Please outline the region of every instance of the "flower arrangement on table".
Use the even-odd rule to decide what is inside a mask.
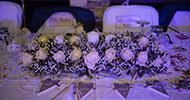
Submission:
[[[85,75],[92,76],[99,73],[99,72],[106,71],[119,75],[117,76],[128,74],[133,76],[136,75],[140,77],[147,73],[149,75],[154,75],[158,73],[164,73],[167,69],[166,62],[167,64],[167,54],[164,50],[164,48],[155,41],[154,37],[150,35],[146,36],[138,33],[128,32],[121,32],[109,34],[101,34],[97,31],[91,31],[93,32],[85,33],[83,32],[79,34],[74,34],[68,33],[65,35],[61,35],[51,36],[43,34],[36,36],[30,44],[27,44],[23,54],[23,61],[24,69],[36,75],[43,75],[56,74],[61,72],[66,73],[64,72],[75,73],[81,75]]]

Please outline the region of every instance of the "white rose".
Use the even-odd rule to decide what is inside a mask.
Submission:
[[[76,30],[79,34],[80,33],[84,31],[84,29],[82,25],[78,26],[77,25]]]
[[[74,36],[70,37],[70,42],[72,43],[76,42],[74,43],[79,43],[80,39],[81,38],[77,36]]]
[[[76,61],[74,60],[79,60],[82,55],[82,54],[81,50],[75,47],[71,54],[71,55],[72,60]]]
[[[125,60],[129,60],[133,58],[134,56],[133,52],[129,49],[127,48],[123,48],[122,52],[121,53],[121,57]]]
[[[147,45],[149,41],[148,40],[146,37],[142,37],[138,39],[138,41],[139,45],[143,46]]]
[[[45,49],[40,48],[36,53],[36,58],[38,59],[45,60],[47,57],[47,51],[43,50]]]
[[[95,44],[99,41],[99,33],[94,31],[90,32],[88,34],[88,42],[91,42]]]
[[[85,63],[89,69],[93,69],[94,70],[95,63],[96,64],[99,60],[100,58],[98,52],[94,50],[92,51],[88,54],[85,56],[84,55]]]
[[[26,66],[32,63],[32,60],[33,56],[27,53],[23,53],[22,56],[22,61],[24,66]]]
[[[159,66],[163,63],[163,61],[160,57],[159,55],[156,59],[156,60],[153,61],[154,65]]]
[[[63,44],[64,42],[64,35],[59,35],[55,37],[55,42],[59,44]]]
[[[47,35],[41,35],[38,39],[39,42],[44,42],[42,43],[48,42],[49,38]]]
[[[58,62],[63,63],[65,58],[64,52],[63,51],[59,51],[53,55],[53,59],[57,61]]]
[[[111,39],[115,38],[116,36],[112,34],[108,34],[110,35],[106,35],[105,38],[105,42],[108,43],[109,43]]]
[[[111,62],[114,58],[115,60],[116,50],[112,48],[111,48],[107,50],[106,49],[105,56],[105,60]]]
[[[132,41],[131,40],[131,37],[130,36],[127,36],[123,38],[128,42]]]
[[[148,59],[148,52],[147,51],[142,51],[144,52],[140,52],[138,55],[138,64],[142,66],[146,65],[145,64]]]

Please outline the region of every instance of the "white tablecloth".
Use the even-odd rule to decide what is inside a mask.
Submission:
[[[0,94],[1,100],[49,100],[52,98],[66,86],[67,85],[63,84],[59,87],[53,89],[39,96],[37,96],[37,91],[39,90],[40,82],[42,78],[36,77],[35,78],[28,75],[27,75],[21,71],[21,67],[18,63],[18,52],[15,51],[13,52],[8,51],[2,48],[1,47],[1,52],[0,52],[2,56],[0,56],[1,63],[0,84],[0,89],[1,93]],[[161,95],[146,88],[142,86],[132,86],[132,87],[129,92],[127,100],[189,100],[190,96],[190,90],[185,90],[179,91],[174,89],[166,88],[167,92],[168,92],[169,98]],[[92,81],[95,85],[96,89],[92,91],[92,93],[87,96],[85,100],[122,100],[112,89],[112,82],[117,81],[118,81],[122,78],[116,79],[109,77],[108,78],[92,79],[88,81]],[[164,46],[168,52],[172,55],[178,53],[186,54],[185,55],[190,62],[190,49],[189,42],[190,44],[190,39],[184,40],[182,42],[174,36],[177,33],[168,33],[174,43],[175,44],[170,44],[166,41],[164,42],[162,41]],[[74,89],[73,84],[69,89],[58,96],[55,100],[75,100],[75,96],[73,93]],[[174,77],[178,77],[183,74],[180,72],[175,72],[175,71],[170,75],[156,75],[155,78],[160,78],[160,77],[168,79]],[[177,52],[173,50],[173,46],[181,46],[185,48],[186,48],[187,52]],[[64,78],[58,78],[63,82],[70,82],[74,79]],[[172,66],[169,70],[170,71],[174,71],[173,70]]]

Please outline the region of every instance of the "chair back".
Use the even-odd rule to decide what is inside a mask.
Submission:
[[[120,6],[112,6],[106,9],[105,13],[104,11],[103,24],[103,32],[122,32],[131,31],[140,32],[140,25],[136,23],[138,22],[136,21],[147,21],[151,24],[148,25],[145,25],[145,27],[150,27],[152,25],[158,25],[158,13],[155,8],[151,7],[151,6],[133,5],[128,5],[126,6],[122,5]]]
[[[76,32],[75,28],[76,22],[76,20],[73,15],[69,12],[57,12],[53,14],[52,14],[41,27],[38,31],[37,33],[74,33]]]
[[[175,28],[177,30],[186,32],[190,32],[190,11],[176,11],[176,12],[173,17],[169,25],[171,27]]]
[[[11,33],[15,33],[19,32],[22,24],[22,10],[20,5],[16,3],[5,1],[0,1],[0,26],[3,27],[7,27],[9,32]]]

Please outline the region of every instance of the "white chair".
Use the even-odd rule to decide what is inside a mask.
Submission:
[[[44,33],[42,34],[47,33],[74,33],[76,32],[75,28],[76,20],[73,15],[69,12],[57,12],[53,14],[52,14],[40,28],[37,33]]]
[[[177,30],[186,32],[190,32],[190,11],[176,11],[176,12],[173,17],[169,25],[171,27],[176,29]]]
[[[8,27],[8,31],[11,33],[18,33],[20,30],[22,23],[22,10],[19,4],[11,2],[5,1],[0,1],[0,23],[1,27]]]
[[[150,27],[152,25],[158,25],[159,20],[158,17],[158,12],[154,8],[150,6],[134,5],[128,5],[126,6],[123,5],[119,6],[112,6],[106,9],[105,13],[104,11],[103,24],[103,32],[124,32],[129,31],[140,32],[140,25],[136,22],[140,20],[143,21],[147,21],[151,24],[145,25],[145,27]]]

